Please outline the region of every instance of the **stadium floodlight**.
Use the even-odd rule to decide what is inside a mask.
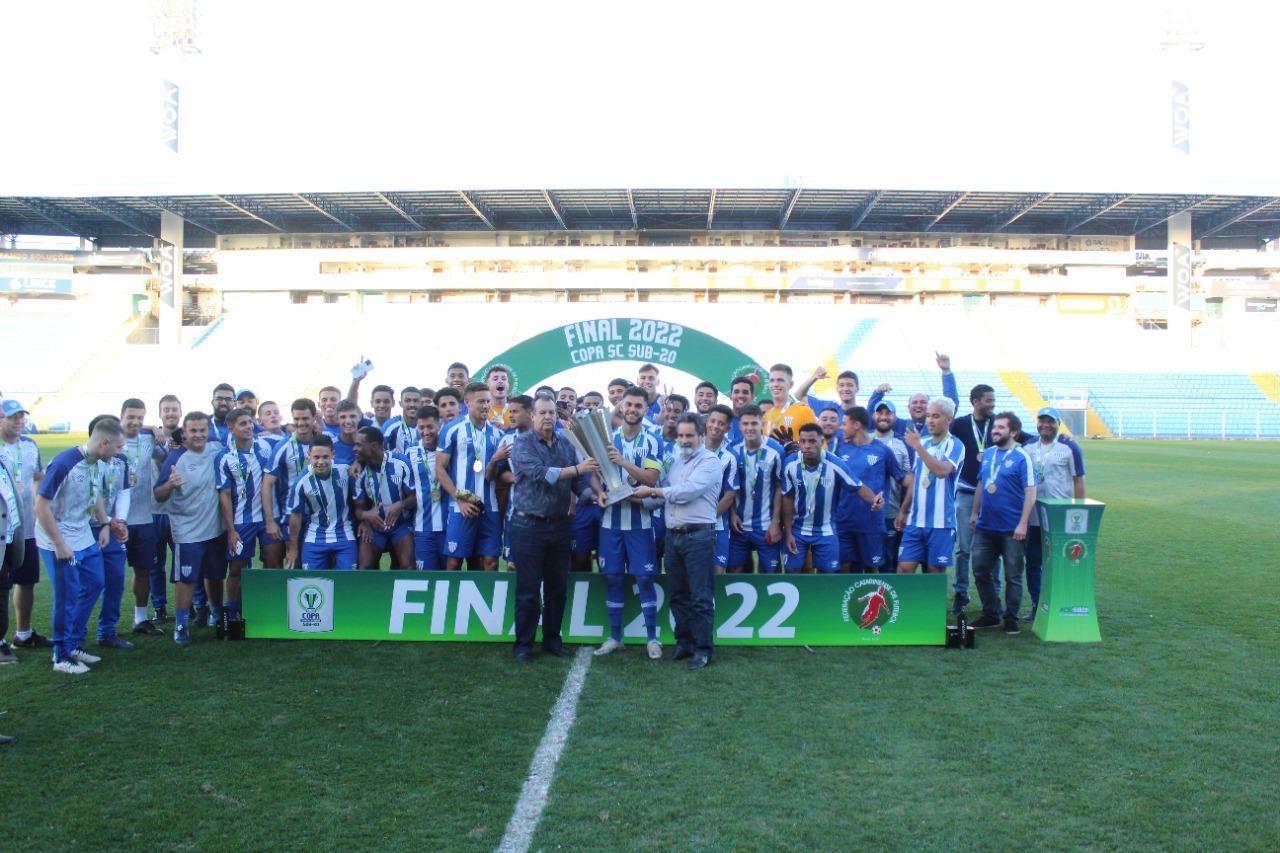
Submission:
[[[174,48],[184,53],[200,53],[196,38],[197,12],[197,0],[149,0],[153,35],[151,51],[158,54]]]

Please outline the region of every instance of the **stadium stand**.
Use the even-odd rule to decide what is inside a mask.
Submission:
[[[1127,437],[1280,437],[1280,404],[1260,386],[1276,374],[1251,370],[1251,354],[1231,344],[1186,354],[1167,347],[1164,334],[1144,331],[1126,317],[1066,316],[1047,310],[918,306],[761,304],[655,305],[642,313],[671,317],[714,333],[765,363],[788,360],[801,380],[817,364],[859,372],[864,402],[878,384],[888,381],[899,404],[914,391],[940,392],[935,351],[951,355],[965,412],[967,390],[980,382],[994,387],[1000,405],[1028,418],[1041,404],[1084,395],[1096,416],[1087,433]],[[76,308],[30,309],[0,315],[0,328],[13,333],[31,369],[27,381],[3,387],[6,394],[28,400],[42,426],[68,420],[76,424],[136,393],[178,393],[188,409],[206,408],[210,389],[221,380],[253,388],[260,398],[284,402],[328,384],[347,385],[349,365],[362,354],[381,366],[378,382],[438,384],[444,365],[457,358],[477,368],[504,349],[569,319],[565,302],[467,303],[393,303],[368,295],[361,303],[290,304],[276,298],[242,298],[214,324],[193,332],[178,356],[159,357],[157,347],[126,343],[130,325],[122,312],[107,324],[87,304]],[[642,305],[578,305],[572,317],[641,314]],[[830,379],[814,389],[822,397],[834,395]],[[55,335],[65,346],[48,347]]]

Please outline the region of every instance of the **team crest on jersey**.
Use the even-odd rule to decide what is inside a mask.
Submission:
[[[898,620],[900,609],[899,594],[891,584],[878,578],[868,578],[856,582],[846,589],[841,604],[843,622],[855,625],[857,631],[867,631],[873,637],[878,637]]]
[[[1004,463],[1004,467],[1009,468],[1011,468],[1013,464],[1014,459],[1007,459]]]
[[[876,454],[871,454],[866,457],[869,465],[873,466],[879,461],[881,457]]]

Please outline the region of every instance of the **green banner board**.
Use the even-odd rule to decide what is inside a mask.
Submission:
[[[243,610],[248,638],[510,642],[514,634],[514,572],[442,572],[245,570],[243,574]],[[944,645],[946,631],[947,575],[759,575],[716,575],[716,642],[725,645]],[[605,577],[594,573],[572,573],[562,636],[567,643],[599,644],[608,634]],[[635,585],[629,585],[624,618],[624,639],[643,644],[645,634]],[[658,577],[660,639],[666,644],[675,642],[663,575]]]
[[[510,368],[512,388],[527,391],[543,380],[574,367],[610,361],[638,361],[673,367],[712,383],[727,394],[732,379],[740,375],[756,375],[759,392],[764,393],[768,371],[745,353],[715,337],[677,323],[643,318],[607,318],[571,323],[533,336],[502,353],[481,367],[474,376],[484,377],[489,367],[500,364]]]
[[[1092,500],[1043,499],[1036,502],[1042,530],[1043,573],[1041,594],[1032,631],[1044,641],[1079,642],[1096,642],[1101,641],[1095,597],[1095,560],[1100,522],[1106,504]]]

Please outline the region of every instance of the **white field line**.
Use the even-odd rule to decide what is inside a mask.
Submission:
[[[576,717],[576,708],[593,655],[590,648],[582,646],[577,653],[574,662],[551,714],[546,730],[532,760],[525,783],[501,842],[496,849],[497,853],[526,853],[546,804],[556,767]]]

